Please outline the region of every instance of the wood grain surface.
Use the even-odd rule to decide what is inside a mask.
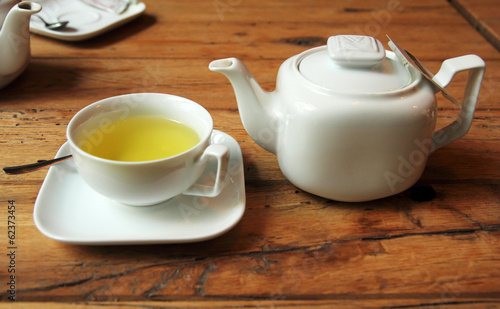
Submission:
[[[474,27],[494,46],[500,51],[500,2],[493,0],[450,0],[451,3],[470,23]]]
[[[201,0],[179,1],[146,1],[147,9],[138,19],[93,39],[70,43],[35,35],[31,36],[32,59],[28,68],[18,79],[0,91],[0,145],[2,166],[26,164],[53,157],[65,140],[65,130],[70,119],[81,108],[103,98],[127,93],[148,92],[170,93],[192,99],[207,108],[213,116],[215,129],[228,133],[238,141],[243,154],[246,189],[246,211],[238,225],[219,238],[192,244],[118,246],[82,246],[60,243],[42,235],[33,223],[33,207],[47,170],[16,176],[0,174],[0,283],[0,308],[78,308],[86,306],[128,308],[245,308],[249,307],[310,308],[428,308],[497,308],[500,303],[500,52],[448,1],[375,0],[371,1]],[[277,71],[284,60],[310,48],[325,44],[328,37],[336,34],[362,34],[377,37],[387,47],[386,33],[424,62],[435,73],[445,59],[475,53],[486,61],[486,71],[472,127],[467,135],[432,154],[421,180],[406,192],[380,200],[362,203],[341,203],[311,195],[293,186],[281,173],[275,156],[256,145],[243,129],[232,88],[226,78],[208,70],[208,63],[219,58],[236,57],[244,61],[265,90],[274,90]],[[9,299],[8,213],[9,200],[16,206],[15,303]],[[451,123],[459,111],[439,94],[438,127]],[[467,74],[459,74],[447,88],[461,100]]]

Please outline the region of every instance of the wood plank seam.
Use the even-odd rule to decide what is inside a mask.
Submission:
[[[495,34],[493,30],[487,25],[480,20],[474,13],[469,10],[464,6],[462,4],[459,0],[448,0],[453,7],[468,21],[470,25],[474,27],[486,40],[500,52],[500,40]]]

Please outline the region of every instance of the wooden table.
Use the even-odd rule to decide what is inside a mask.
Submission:
[[[286,0],[250,1],[246,0],[176,1],[148,1],[145,14],[120,28],[87,41],[68,43],[32,34],[32,60],[29,67],[17,80],[0,91],[0,138],[2,166],[12,166],[53,157],[65,140],[65,131],[70,118],[84,106],[104,98],[127,93],[148,92],[169,93],[189,98],[205,106],[214,118],[215,128],[233,136],[242,148],[246,187],[246,212],[236,227],[220,237],[200,243],[120,246],[83,246],[60,243],[42,235],[33,223],[33,207],[47,170],[16,176],[0,175],[2,214],[0,220],[0,308],[75,308],[84,304],[129,308],[190,307],[226,308],[231,307],[405,308],[424,307],[492,308],[500,306],[500,54],[456,8],[456,1],[434,1],[378,0],[374,1]],[[232,89],[225,77],[207,70],[211,60],[233,56],[243,60],[266,90],[273,90],[278,69],[284,60],[309,48],[324,44],[329,36],[338,34],[362,34],[374,36],[387,45],[386,33],[423,61],[433,72],[437,72],[444,59],[469,54],[477,54],[486,61],[486,71],[473,124],[467,135],[432,154],[422,178],[412,189],[392,197],[366,203],[342,203],[313,196],[293,186],[280,172],[275,156],[256,145],[243,130]],[[15,206],[15,302],[9,301],[11,256],[8,247],[7,222],[9,203]],[[438,128],[450,123],[458,110],[439,95]],[[466,75],[459,75],[448,88],[453,95],[461,99]],[[498,21],[499,7],[496,1],[491,8]],[[468,12],[463,0],[460,12]]]

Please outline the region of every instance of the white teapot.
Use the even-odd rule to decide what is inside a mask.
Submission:
[[[19,3],[16,1],[10,1],[0,0],[0,88],[2,88],[11,82],[23,72],[29,64],[30,58],[30,37],[29,28],[30,16],[41,10],[41,5],[36,3],[26,1]]]
[[[423,172],[429,153],[463,136],[470,127],[485,67],[484,61],[476,55],[469,55],[446,60],[437,74],[433,76],[413,57],[392,42],[388,43],[394,51],[386,51],[380,41],[368,36],[341,35],[330,37],[326,46],[322,46],[308,50],[285,61],[279,69],[275,92],[263,91],[246,67],[235,57],[210,62],[209,69],[224,74],[230,81],[234,89],[240,114],[244,127],[255,142],[265,149],[276,154],[283,174],[297,187],[316,195],[330,199],[349,202],[366,201],[386,197],[406,190],[418,180]],[[465,70],[470,70],[458,118],[451,124],[435,132],[437,109],[435,93],[442,91],[447,98],[454,100],[444,89],[456,73]]]

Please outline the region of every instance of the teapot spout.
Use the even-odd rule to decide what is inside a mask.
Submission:
[[[224,74],[230,81],[233,86],[241,119],[244,127],[251,138],[261,147],[273,153],[276,153],[276,148],[277,136],[279,127],[275,109],[275,92],[270,92],[264,91],[244,64],[239,60],[235,58],[228,58],[212,61],[209,66],[209,70]]]
[[[30,57],[30,37],[29,28],[30,16],[41,10],[41,5],[33,2],[24,1],[12,7],[5,19],[0,31],[0,88],[9,83],[22,73],[29,63]]]

